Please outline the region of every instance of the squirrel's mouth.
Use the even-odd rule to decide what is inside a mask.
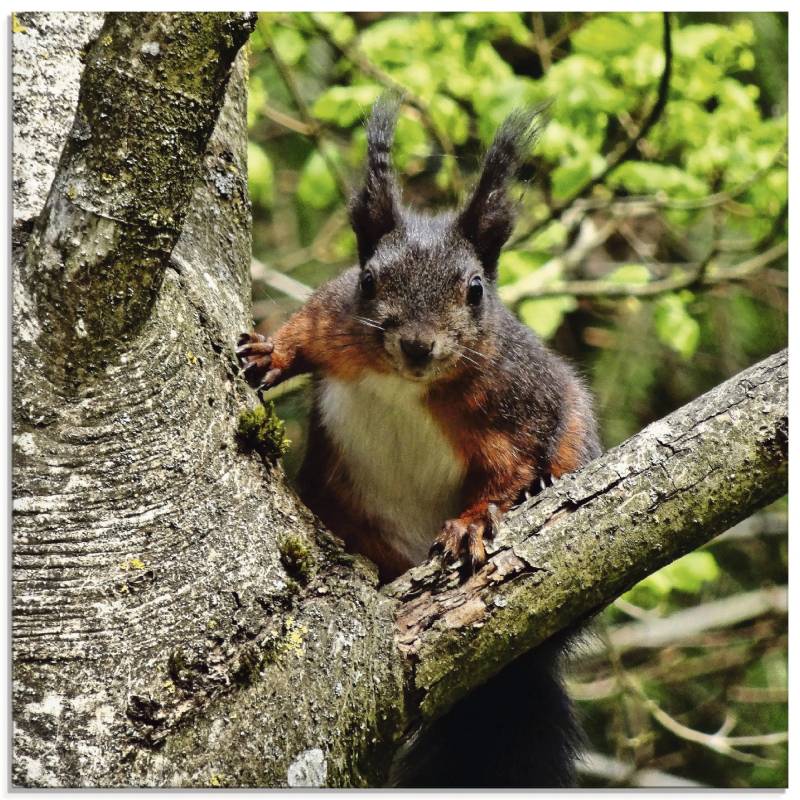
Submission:
[[[454,365],[455,356],[448,344],[439,337],[404,336],[399,333],[384,338],[384,347],[391,363],[398,374],[405,379],[419,383],[429,383],[439,378]]]
[[[455,358],[449,354],[436,357],[424,364],[411,364],[405,359],[393,359],[396,371],[402,377],[410,381],[428,384],[440,379],[450,372],[455,363]]]

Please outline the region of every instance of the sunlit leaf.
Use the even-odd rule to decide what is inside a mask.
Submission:
[[[338,198],[336,181],[328,165],[320,152],[314,151],[309,157],[304,166],[298,183],[297,194],[299,200],[316,209],[328,208]]]
[[[250,196],[254,202],[265,209],[270,209],[273,203],[274,177],[272,161],[266,152],[257,144],[251,141],[248,145],[248,184]]]
[[[362,84],[353,86],[333,86],[319,95],[312,108],[312,112],[318,119],[329,122],[341,127],[349,127],[367,115],[371,106],[382,93],[382,88],[375,84]]]
[[[556,332],[562,321],[564,314],[575,309],[578,304],[573,296],[554,296],[556,297],[536,298],[523,301],[519,308],[519,315],[523,322],[541,337],[548,340]]]
[[[654,309],[654,323],[656,332],[660,341],[688,359],[694,354],[700,339],[700,331],[698,322],[688,313],[685,302],[679,295],[672,293],[659,298],[656,302]]]

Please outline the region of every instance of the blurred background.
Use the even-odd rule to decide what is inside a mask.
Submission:
[[[788,283],[787,260],[787,14],[774,13],[531,13],[262,13],[251,44],[249,182],[254,214],[254,316],[259,330],[271,332],[302,303],[309,290],[355,262],[355,241],[347,223],[346,199],[360,178],[365,142],[363,123],[371,104],[386,88],[405,91],[393,155],[407,201],[434,211],[463,199],[497,126],[514,107],[549,102],[549,121],[519,178],[521,210],[515,233],[500,260],[499,292],[520,319],[578,366],[594,389],[605,447],[611,447],[732,375],[787,345]],[[787,784],[787,521],[785,499],[640,583],[599,616],[595,636],[577,656],[569,680],[592,744],[580,776],[584,786],[644,786],[782,787]],[[285,460],[291,474],[302,454],[308,398],[301,378],[273,392],[294,446]]]

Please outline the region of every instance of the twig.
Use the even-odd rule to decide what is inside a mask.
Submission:
[[[738,667],[751,665],[756,660],[747,641],[770,639],[770,651],[786,650],[786,635],[775,633],[778,628],[785,630],[785,620],[766,620],[762,618],[747,628],[729,628],[720,635],[728,635],[728,643],[720,642],[718,634],[713,641],[708,635],[701,638],[693,636],[679,643],[666,643],[665,648],[682,645],[695,647],[703,646],[707,652],[703,655],[661,662],[649,667],[638,668],[637,673],[644,682],[655,681],[664,685],[683,684],[687,681],[721,672],[726,672]],[[585,672],[593,676],[598,668],[593,660],[583,665],[575,665],[574,676],[568,680],[570,694],[577,699],[593,701],[617,695],[621,690],[612,677],[606,677],[585,681],[579,679]]]
[[[520,281],[500,288],[499,293],[504,302],[512,306],[527,298],[563,295],[612,298],[625,297],[652,297],[686,288],[699,288],[744,280],[750,277],[774,261],[788,254],[788,242],[783,241],[763,252],[734,266],[707,272],[702,261],[680,275],[644,283],[616,283],[606,280],[557,281],[543,286],[535,279],[539,272],[554,261],[549,262],[538,270]],[[564,263],[564,256],[559,256],[560,263]]]
[[[627,694],[637,696],[653,720],[667,730],[685,741],[700,745],[740,762],[753,764],[772,765],[772,760],[736,749],[742,747],[777,745],[788,741],[788,732],[777,732],[768,734],[748,736],[728,736],[735,725],[735,719],[729,711],[716,733],[708,734],[685,725],[670,715],[648,696],[640,682],[623,666],[619,649],[608,635],[605,644],[616,679]]]
[[[426,103],[412,91],[397,81],[367,58],[356,46],[344,46],[335,41],[328,30],[317,18],[316,14],[310,12],[309,16],[316,30],[325,41],[344,58],[352,63],[362,72],[387,88],[402,95],[405,103],[417,109],[425,126],[436,139],[444,154],[453,160],[452,177],[454,191],[459,194],[463,183],[454,151],[453,143],[434,121]]]
[[[547,282],[578,265],[591,251],[605,242],[615,230],[617,225],[616,220],[609,220],[599,227],[589,218],[582,223],[580,232],[572,247],[547,262],[537,269],[512,284],[508,284],[499,288],[498,293],[502,301],[512,307],[521,300],[530,297],[544,296],[549,287]]]
[[[268,266],[256,258],[251,258],[251,272],[252,278],[300,302],[304,302],[313,294],[313,289],[291,277]]]
[[[788,689],[777,687],[754,687],[737,685],[730,688],[729,695],[730,699],[736,702],[747,704],[776,703],[788,703]]]
[[[550,46],[552,52],[563,42],[570,37],[573,33],[579,29],[594,16],[594,12],[583,12],[581,16],[576,17],[564,24],[565,25],[550,38]]]
[[[275,65],[301,116],[304,123],[309,129],[309,133],[316,143],[317,149],[334,179],[342,199],[347,203],[350,193],[350,189],[347,179],[335,161],[328,153],[321,127],[311,114],[294,77],[291,71],[281,57],[268,30],[264,27],[262,31],[262,35]]]
[[[621,611],[630,617],[643,622],[649,621],[660,618],[656,611],[642,608],[626,600],[622,597],[618,597],[613,603],[614,607]]]
[[[315,128],[267,104],[261,108],[265,116],[284,127],[295,132],[305,136],[313,136]]]
[[[614,784],[642,788],[705,788],[704,784],[658,770],[640,768],[635,764],[612,758],[602,753],[590,751],[583,753],[576,765],[577,769],[580,774],[596,776]]]
[[[642,687],[630,676],[626,674],[625,678],[628,688],[640,698],[653,719],[665,729],[682,739],[699,745],[743,763],[766,765],[772,765],[775,761],[753,754],[743,752],[736,748],[745,747],[778,745],[788,741],[788,732],[777,732],[766,734],[746,736],[728,736],[725,724],[717,733],[709,734],[690,728],[677,720],[666,712],[648,696]]]
[[[771,612],[787,613],[788,605],[788,593],[785,585],[738,594],[719,600],[708,602],[684,611],[679,611],[665,618],[625,624],[608,630],[608,638],[614,648],[622,652],[636,648],[658,648],[688,640],[706,631],[718,628],[726,628]],[[601,640],[592,639],[580,649],[579,656],[583,658],[604,654],[605,646]]]
[[[784,512],[761,512],[739,523],[713,540],[714,544],[722,542],[753,538],[763,535],[767,536],[784,535],[788,534],[788,515]]]
[[[543,15],[540,13],[532,13],[532,24],[534,35],[534,46],[539,56],[542,68],[545,72],[549,70],[552,64],[550,43],[547,38],[546,33]]]
[[[562,216],[574,203],[587,194],[597,185],[602,182],[616,169],[631,156],[652,128],[657,123],[664,111],[668,97],[672,66],[672,50],[670,12],[663,12],[663,47],[665,63],[658,87],[656,101],[635,135],[630,136],[607,155],[605,166],[600,174],[589,180],[568,200],[553,206],[547,216],[537,222],[522,238],[532,235]]]

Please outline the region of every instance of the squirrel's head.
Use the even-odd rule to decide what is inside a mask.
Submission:
[[[399,99],[384,97],[375,104],[367,126],[367,163],[364,184],[350,202],[350,219],[356,235],[361,270],[358,288],[358,313],[363,323],[379,331],[389,359],[401,374],[412,379],[427,381],[447,374],[460,362],[483,364],[480,350],[500,301],[494,291],[499,253],[512,231],[516,209],[507,185],[529,150],[537,132],[538,111],[516,111],[502,125],[484,159],[482,174],[463,208],[429,217],[403,206],[390,158]]]

